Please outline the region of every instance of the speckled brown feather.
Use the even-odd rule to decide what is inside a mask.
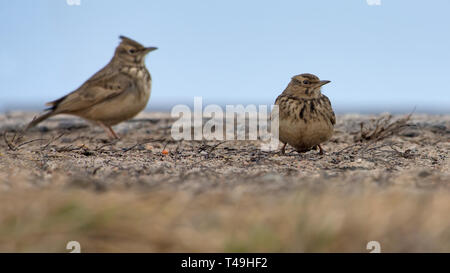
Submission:
[[[279,106],[279,138],[282,143],[287,143],[294,147],[297,151],[302,152],[307,151],[316,146],[328,140],[332,135],[336,121],[335,115],[330,102],[327,96],[321,94],[320,87],[330,81],[320,81],[319,78],[311,74],[302,74],[293,77],[287,88],[283,92],[276,100],[275,104]]]
[[[297,120],[301,120],[306,123],[321,119],[330,121],[331,125],[335,125],[336,121],[334,112],[331,106],[330,101],[326,95],[321,95],[319,98],[307,99],[298,98],[293,96],[282,94],[276,98],[275,104],[279,106],[280,118],[287,118]]]

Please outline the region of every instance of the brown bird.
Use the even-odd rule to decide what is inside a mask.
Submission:
[[[119,138],[113,130],[111,126],[132,118],[145,108],[149,99],[151,90],[151,76],[145,65],[145,56],[150,52],[157,49],[156,47],[145,47],[139,43],[124,36],[120,36],[121,41],[116,49],[113,57],[109,63],[102,69],[95,74],[76,90],[61,98],[46,104],[51,107],[45,110],[48,111],[30,122],[25,130],[30,128],[50,117],[59,114],[68,114],[78,116],[99,125],[113,138]]]
[[[281,95],[276,99],[275,104],[279,106],[279,139],[284,145],[281,151],[284,155],[286,144],[293,146],[299,152],[305,152],[317,147],[320,149],[320,153],[323,154],[323,150],[320,144],[330,139],[333,133],[336,120],[330,101],[326,96],[321,93],[321,87],[331,81],[321,80],[316,76],[312,74],[305,73],[293,77],[288,85]]]

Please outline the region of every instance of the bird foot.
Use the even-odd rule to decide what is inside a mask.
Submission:
[[[108,126],[101,122],[98,122],[98,125],[102,127],[108,135],[111,140],[119,140],[120,138],[114,131],[110,126]]]
[[[281,155],[285,155],[285,150],[287,143],[285,143],[281,149],[280,152]]]
[[[319,155],[324,155],[326,151],[320,146],[322,145],[318,145],[315,147],[319,149]]]

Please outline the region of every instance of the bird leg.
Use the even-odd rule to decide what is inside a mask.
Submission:
[[[325,151],[321,146],[320,144],[316,146],[319,148],[319,154],[322,155],[323,155]]]
[[[284,155],[285,155],[285,150],[287,143],[284,143],[283,147],[281,149],[281,154]]]
[[[120,139],[119,137],[110,126],[108,126],[103,123],[99,121],[98,120],[98,125],[102,127],[111,139]]]

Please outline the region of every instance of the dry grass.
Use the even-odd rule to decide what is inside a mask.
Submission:
[[[371,119],[367,126],[369,128],[365,128],[366,125],[364,121],[360,123],[360,133],[355,137],[355,141],[360,141],[358,142],[367,141],[379,141],[381,140],[399,133],[403,129],[408,126],[408,122],[413,114],[406,115],[408,116],[392,121],[393,117],[392,115],[383,115],[377,118]]]
[[[314,152],[299,155],[292,151],[285,156],[260,151],[256,142],[174,142],[167,137],[170,120],[155,115],[119,126],[118,131],[123,137],[122,141],[111,143],[103,140],[101,131],[94,128],[64,126],[65,122],[73,124],[74,120],[52,120],[18,140],[11,141],[15,131],[28,118],[20,114],[10,117],[1,117],[0,133],[9,132],[0,147],[0,252],[67,252],[64,247],[68,241],[80,241],[83,252],[215,252],[366,252],[367,241],[378,240],[384,252],[450,252],[450,212],[449,116],[412,116],[406,127],[376,141],[355,142],[354,135],[362,121],[367,123],[380,117],[340,116],[335,136],[326,146],[329,154],[322,156]],[[162,154],[163,149],[170,152],[166,155]]]
[[[151,192],[147,193],[111,192],[100,194],[78,190],[62,191],[32,191],[1,195],[2,205],[0,209],[0,251],[39,252],[64,252],[66,242],[73,240],[80,241],[83,252],[222,252],[365,252],[366,242],[373,240],[380,241],[383,252],[450,251],[450,224],[447,217],[450,210],[449,194],[427,192],[415,193],[396,190],[372,191],[349,195],[332,191],[319,193],[309,190],[292,192],[288,194],[259,196],[232,192],[195,195],[181,192]]]

